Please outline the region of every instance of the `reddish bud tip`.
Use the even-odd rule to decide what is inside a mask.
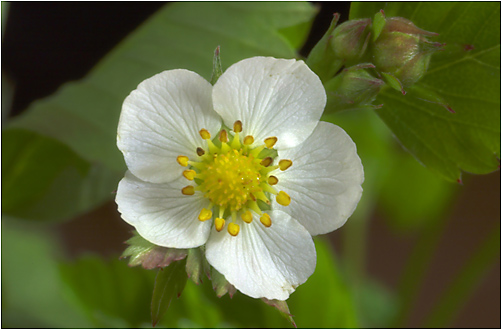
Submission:
[[[380,11],[383,16],[385,17],[385,14],[383,9],[380,10]]]
[[[458,184],[463,185],[463,183],[461,179],[459,179],[461,178],[457,179],[457,183],[460,183]]]
[[[444,107],[451,113],[456,113],[449,105],[445,104]]]

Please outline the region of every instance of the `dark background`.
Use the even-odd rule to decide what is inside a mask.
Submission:
[[[10,4],[8,17],[2,40],[2,65],[3,79],[10,79],[16,85],[9,116],[19,115],[34,100],[50,95],[63,83],[81,78],[109,51],[123,38],[164,4],[159,2],[80,3],[76,2],[15,2]],[[447,225],[425,278],[416,304],[408,323],[409,327],[417,327],[428,313],[441,292],[452,280],[455,274],[500,220],[500,171],[489,175],[479,176],[464,175],[464,185],[449,217]],[[93,251],[106,255],[118,255],[124,248],[123,241],[130,237],[130,227],[121,220],[112,201],[98,209],[55,228],[61,235],[69,256],[76,256],[86,251]],[[385,223],[383,213],[376,212],[372,217],[368,238],[368,273],[391,289],[396,287],[402,269],[418,238],[418,234],[403,235],[392,231]],[[489,270],[455,320],[453,327],[500,328],[500,262]],[[326,30],[334,12],[341,13],[341,21],[348,19],[349,2],[324,2],[317,4],[320,10],[308,41],[302,51],[305,56]],[[342,233],[337,230],[330,236],[339,252]],[[85,232],[93,232],[91,241]],[[8,109],[2,107],[2,113]]]

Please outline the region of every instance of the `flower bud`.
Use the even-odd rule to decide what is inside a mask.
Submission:
[[[376,67],[371,64],[360,64],[343,70],[336,76],[325,84],[325,88],[327,92],[328,100],[327,111],[338,111],[342,110],[369,107],[374,108],[377,107],[371,104],[375,99],[384,83],[383,81],[372,76],[366,69],[371,69]]]
[[[333,32],[333,38],[331,43],[335,56],[345,62],[351,62],[358,61],[364,54],[367,48],[370,35],[370,31],[371,19],[350,20],[338,26]]]
[[[437,36],[437,34],[423,30],[417,27],[409,20],[399,17],[386,18],[384,28],[372,46],[372,61],[375,65],[378,71],[392,74],[395,77],[400,80],[401,84],[405,87],[411,86],[421,78],[426,72],[432,53],[440,49],[443,45],[439,43],[433,43],[427,40],[425,36]]]

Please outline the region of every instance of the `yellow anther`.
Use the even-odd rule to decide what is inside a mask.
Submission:
[[[276,185],[278,182],[279,181],[277,177],[273,176],[269,176],[268,180],[268,184],[271,185]]]
[[[177,157],[177,161],[180,165],[185,167],[188,166],[188,161],[189,161],[188,157],[184,156],[181,156],[181,155]]]
[[[183,188],[182,189],[182,194],[187,195],[193,195],[195,191],[194,187],[192,186],[187,186]]]
[[[202,147],[197,147],[196,152],[198,156],[203,156],[205,153],[204,149],[200,148]]]
[[[287,206],[291,203],[291,199],[289,195],[286,192],[282,191],[281,191],[277,194],[276,199],[277,203],[281,204],[279,205]]]
[[[285,171],[287,169],[292,166],[292,162],[291,160],[283,159],[279,161],[279,167],[281,171]]]
[[[208,140],[212,137],[211,136],[210,132],[206,129],[205,130],[204,128],[200,130],[199,133],[202,138],[202,139],[207,140]]]
[[[234,123],[233,130],[235,133],[239,133],[242,132],[242,122],[239,120],[238,120]]]
[[[260,222],[266,227],[270,227],[272,224],[270,216],[266,213],[262,213],[264,214],[260,217]]]
[[[224,143],[228,142],[228,138],[227,131],[225,130],[221,130],[219,137],[219,140],[222,142],[226,142]]]
[[[253,219],[252,213],[249,210],[247,211],[243,213],[242,213],[241,217],[243,221],[247,223],[251,223]]]
[[[198,217],[199,220],[202,221],[206,221],[212,218],[212,211],[205,208],[203,208],[200,213]]]
[[[264,140],[264,142],[267,148],[270,149],[275,145],[278,139],[276,138],[278,137],[269,137]]]
[[[219,233],[222,230],[225,224],[225,220],[222,218],[216,218],[214,224],[215,224],[215,228]]]
[[[274,160],[270,157],[267,157],[263,159],[260,163],[262,166],[267,167],[271,165],[273,161]]]
[[[192,181],[193,180],[194,180],[196,173],[194,170],[186,170],[183,172],[183,176],[187,179]]]
[[[240,230],[240,226],[239,225],[232,222],[231,224],[230,222],[227,229],[229,234],[233,236],[237,236]]]
[[[249,135],[244,138],[243,143],[245,145],[250,145],[254,143],[254,137],[250,135]]]

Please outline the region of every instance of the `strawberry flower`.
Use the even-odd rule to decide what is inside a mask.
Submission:
[[[286,300],[297,286],[305,282],[315,269],[316,254],[312,236],[330,232],[342,226],[354,210],[362,194],[363,170],[354,143],[342,129],[333,124],[319,121],[326,103],[325,90],[319,78],[301,61],[259,57],[241,60],[227,69],[214,86],[196,73],[182,69],[165,71],[142,82],[124,101],[118,128],[117,144],[124,156],[128,169],[117,190],[116,202],[123,219],[134,227],[142,237],[159,246],[182,249],[204,246],[206,260],[241,292],[254,298]]]

